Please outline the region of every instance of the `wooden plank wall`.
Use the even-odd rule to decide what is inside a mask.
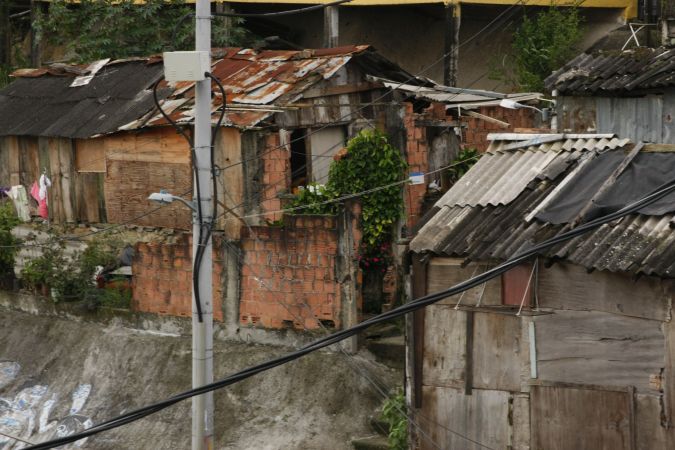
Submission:
[[[549,268],[541,267],[534,290],[542,311],[532,316],[517,316],[484,311],[474,311],[470,337],[466,311],[454,309],[459,297],[448,299],[427,308],[423,352],[423,399],[420,420],[443,448],[474,448],[469,444],[448,440],[446,426],[470,437],[478,422],[482,427],[499,426],[488,433],[479,433],[479,441],[494,448],[554,450],[589,449],[599,450],[630,449],[666,450],[675,447],[675,328],[672,324],[673,282],[653,277],[633,278],[619,274],[596,271],[589,273],[582,267],[558,263]],[[427,266],[427,287],[431,293],[446,288],[477,273],[475,266],[462,267],[458,258],[431,258]],[[504,423],[504,410],[496,404],[484,410],[476,396],[506,398],[511,405]],[[481,305],[500,304],[501,288],[497,280],[492,287],[487,284]],[[469,291],[462,300],[462,305],[475,305],[480,294]],[[530,322],[534,325],[534,341],[530,342]],[[420,439],[420,448],[434,447]],[[530,368],[530,357],[535,359],[536,367]],[[442,425],[433,427],[432,420]]]
[[[554,387],[534,386],[531,393],[531,414],[532,450],[631,450],[630,401],[628,392],[608,391]]]

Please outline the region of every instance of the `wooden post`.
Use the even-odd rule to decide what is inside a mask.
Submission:
[[[339,36],[339,21],[338,6],[329,6],[324,9],[324,35],[323,44],[325,48],[332,48],[338,46]]]
[[[460,3],[454,4],[450,3],[445,5],[445,23],[444,56],[444,84],[448,86],[456,86],[457,82],[458,67],[459,49],[460,12]]]

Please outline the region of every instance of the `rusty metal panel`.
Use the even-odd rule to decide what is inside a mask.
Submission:
[[[557,387],[533,386],[530,397],[531,413],[532,450],[631,450],[630,407],[631,403],[627,392],[611,391]]]
[[[522,304],[526,307],[531,305],[532,295],[533,268],[532,264],[522,264],[510,270],[502,275],[502,294],[503,304],[508,305],[520,306]]]

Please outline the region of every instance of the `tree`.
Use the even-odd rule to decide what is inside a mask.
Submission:
[[[49,43],[66,46],[68,58],[75,61],[84,62],[107,58],[114,59],[155,54],[167,50],[193,48],[194,20],[186,20],[178,26],[181,18],[194,11],[182,0],[146,0],[142,3],[136,3],[132,0],[81,0],[78,4],[68,0],[52,0],[47,13],[41,15],[33,26],[37,27],[39,38]],[[229,21],[233,24],[230,29],[226,29],[225,21],[214,19],[212,27],[213,46],[242,45],[254,38],[241,25],[241,21]]]
[[[521,89],[533,91],[544,91],[544,79],[574,56],[578,51],[576,46],[581,38],[581,20],[577,7],[560,7],[552,5],[547,9],[540,12],[532,19],[525,16],[522,24],[514,36],[513,45],[516,81]]]

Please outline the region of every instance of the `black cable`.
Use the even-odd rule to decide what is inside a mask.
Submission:
[[[447,289],[425,296],[360,323],[350,328],[320,339],[298,350],[240,371],[216,382],[186,391],[162,401],[129,412],[78,433],[65,437],[55,439],[29,447],[28,450],[39,450],[52,448],[76,441],[92,435],[130,423],[152,414],[183,400],[231,385],[255,375],[299,358],[317,350],[327,347],[352,336],[375,324],[387,321],[425,307],[450,296],[455,295],[482,284],[521,264],[541,252],[565,241],[573,239],[593,229],[633,213],[637,213],[642,208],[675,191],[675,180],[665,184],[651,194],[615,212],[591,221],[572,230],[560,234],[514,256],[496,267]]]
[[[199,232],[198,236],[193,236],[193,239],[197,239],[198,245],[193,264],[192,278],[193,284],[193,289],[198,317],[200,324],[203,320],[200,292],[198,280],[199,276],[199,268],[201,261],[200,251],[203,246],[203,229],[204,225],[202,208],[201,203],[201,195],[199,177],[199,171],[197,167],[197,156],[195,151],[193,138],[186,133],[184,129],[177,124],[162,108],[157,96],[157,89],[160,82],[165,79],[163,73],[160,78],[154,83],[152,88],[154,104],[166,121],[176,129],[178,133],[182,135],[188,143],[192,159],[192,162],[196,192],[197,204],[197,219],[199,226]]]

